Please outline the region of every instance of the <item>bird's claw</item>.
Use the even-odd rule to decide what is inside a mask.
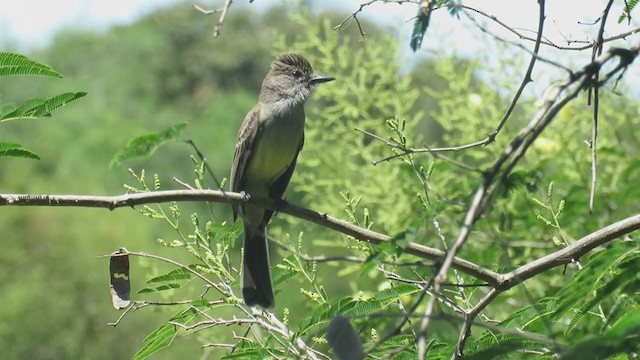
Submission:
[[[243,202],[248,202],[251,198],[251,196],[247,193],[245,191],[241,191],[240,194],[242,197]]]

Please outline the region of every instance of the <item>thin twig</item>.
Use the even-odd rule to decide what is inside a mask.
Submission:
[[[592,121],[592,133],[590,145],[591,151],[591,183],[589,197],[589,212],[592,213],[594,208],[597,177],[597,146],[598,124],[599,102],[599,87],[593,87],[593,97],[594,103]],[[604,44],[603,43],[604,32],[610,10],[614,0],[609,0],[602,14],[601,19],[602,19],[596,40],[593,45],[592,62],[598,56],[602,54]],[[594,83],[599,83],[599,72],[596,72],[593,76]]]
[[[465,5],[458,5],[462,8],[476,13],[496,23],[522,40],[530,41],[536,43],[538,42],[536,38],[524,35],[518,31],[520,29],[513,27],[498,19],[496,16],[488,14],[481,10]],[[567,43],[584,44],[580,46],[562,46],[555,43],[545,37],[543,37],[540,44],[552,47],[561,50],[566,50],[581,51],[593,48],[596,41],[582,40],[566,40]],[[602,38],[602,43],[607,43],[615,40],[622,39],[640,32],[640,27],[628,31],[611,36],[606,38]],[[529,31],[533,32],[535,31],[531,30]]]
[[[465,218],[464,223],[458,236],[448,250],[444,259],[442,265],[434,276],[433,286],[433,290],[436,294],[440,291],[441,283],[445,282],[447,278],[447,274],[451,265],[451,261],[464,244],[469,235],[473,225],[480,215],[483,210],[483,204],[488,187],[492,180],[492,173],[486,174],[483,183],[478,189]],[[493,141],[500,130],[510,115],[526,84],[531,81],[530,76],[537,57],[544,25],[545,13],[545,0],[539,0],[538,40],[534,48],[534,55],[531,60],[527,71],[519,89],[513,99],[509,108],[500,122],[494,131],[487,139]],[[421,360],[425,359],[427,352],[427,331],[431,316],[435,309],[436,298],[432,296],[428,301],[424,311],[425,316],[423,318],[420,325],[417,344],[418,350],[418,358]],[[492,170],[494,176],[500,168],[500,160],[499,158]]]
[[[206,10],[199,6],[193,3],[193,7],[197,10],[206,15],[214,14],[220,12],[221,14],[219,18],[218,23],[214,28],[213,37],[216,38],[220,36],[222,27],[226,18],[228,11],[233,1],[234,0],[225,0],[224,6],[220,9],[214,10]]]
[[[214,181],[217,187],[222,190],[222,186],[220,181],[216,177],[203,154],[192,140],[185,140],[186,143],[192,146],[192,147],[196,153],[196,154],[200,160],[204,165],[213,181]]]

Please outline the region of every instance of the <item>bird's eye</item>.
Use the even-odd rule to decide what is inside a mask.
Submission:
[[[302,71],[298,70],[295,70],[292,72],[292,76],[296,78],[299,78],[303,76],[303,75]]]

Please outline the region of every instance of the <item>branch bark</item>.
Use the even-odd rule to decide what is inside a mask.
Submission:
[[[219,202],[239,205],[247,203],[258,205],[303,219],[331,229],[363,241],[367,241],[377,245],[394,241],[391,236],[360,227],[343,220],[316,211],[291,204],[285,201],[275,201],[268,198],[254,197],[240,193],[212,190],[167,190],[109,196],[66,195],[0,194],[0,206],[35,206],[84,207],[105,208],[111,210],[124,207],[171,202],[198,201]],[[453,267],[465,273],[488,283],[493,286],[498,286],[499,274],[486,268],[460,258],[455,258]],[[436,260],[441,258],[445,253],[441,250],[410,242],[405,248],[405,252],[424,259]]]

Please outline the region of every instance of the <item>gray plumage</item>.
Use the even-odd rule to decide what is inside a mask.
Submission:
[[[304,57],[294,54],[286,54],[272,61],[270,70],[263,82],[258,102],[245,117],[238,135],[230,180],[231,192],[244,192],[250,195],[277,199],[281,198],[291,178],[296,162],[298,154],[304,144],[304,125],[305,121],[304,104],[311,94],[315,84],[333,80],[334,78],[314,75],[311,65]],[[272,286],[266,227],[274,212],[254,205],[246,205],[242,207],[234,207],[234,221],[240,215],[244,223],[244,249],[242,273],[242,288],[244,301],[249,306],[260,306],[264,308],[273,308],[275,304]]]

